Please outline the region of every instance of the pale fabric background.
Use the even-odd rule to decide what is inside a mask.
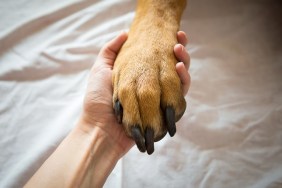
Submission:
[[[187,48],[191,55],[191,67],[192,85],[186,98],[188,105],[185,115],[178,124],[176,137],[172,138],[167,137],[156,144],[155,153],[151,156],[140,153],[135,147],[119,162],[104,187],[182,187],[219,188],[223,187],[274,188],[282,187],[282,16],[282,3],[278,0],[190,0],[183,17],[181,29],[189,35],[190,42]],[[90,0],[86,1],[66,0],[12,0],[6,1],[0,0],[0,160],[0,187],[21,187],[38,168],[75,124],[80,112],[88,73],[101,47],[120,32],[128,29],[134,16],[135,1],[104,1]]]

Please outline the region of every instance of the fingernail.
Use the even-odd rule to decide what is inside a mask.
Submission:
[[[184,62],[178,62],[177,65],[178,63],[180,67],[183,65],[185,69],[185,65]],[[181,66],[181,64],[182,64],[182,65]],[[181,69],[182,69],[182,68],[181,67]]]

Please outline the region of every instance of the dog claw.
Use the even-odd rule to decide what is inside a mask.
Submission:
[[[154,132],[152,128],[147,128],[145,132],[145,143],[147,151],[147,152],[150,156],[154,151]]]
[[[119,101],[118,100],[115,102],[114,111],[115,109],[115,114],[117,118],[118,123],[122,123],[123,111],[123,109]]]
[[[167,107],[165,110],[165,116],[167,129],[169,133],[169,134],[172,138],[176,132],[175,117],[175,112],[173,108],[171,107]]]
[[[131,134],[133,138],[134,139],[137,146],[140,151],[140,152],[144,152],[146,151],[146,147],[144,142],[144,138],[141,133],[140,127],[136,126],[135,126],[131,128]]]

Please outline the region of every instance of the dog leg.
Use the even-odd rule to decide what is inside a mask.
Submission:
[[[173,48],[177,41],[176,34],[179,29],[179,25],[182,13],[186,4],[186,0],[139,0],[138,3],[134,20],[130,29],[128,38],[118,55],[114,65],[113,82],[114,93],[113,98],[113,104],[118,121],[123,124],[126,134],[134,139],[138,148],[142,152],[153,153],[154,149],[154,142],[162,139],[168,131],[171,137],[176,131],[175,122],[179,120],[185,111],[186,103],[182,93],[180,80],[175,69],[177,61],[173,52]]]

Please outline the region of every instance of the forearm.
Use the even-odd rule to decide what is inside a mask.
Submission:
[[[106,137],[99,128],[83,129],[85,126],[80,124],[75,127],[57,148],[54,153],[50,156],[33,176],[26,185],[26,187],[98,187],[102,187],[108,176],[114,167],[118,159],[114,152],[113,146],[108,142]]]

